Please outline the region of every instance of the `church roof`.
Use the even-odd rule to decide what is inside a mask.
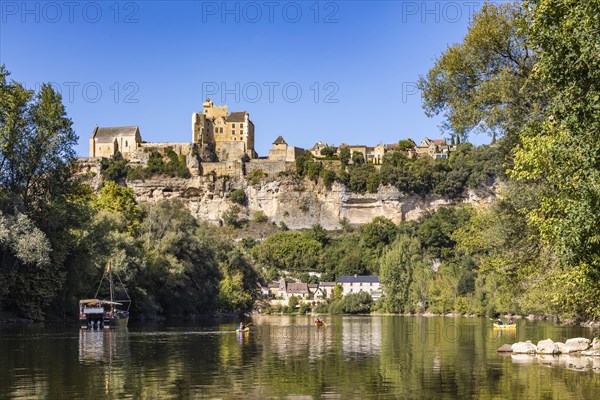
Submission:
[[[228,122],[245,122],[247,113],[244,111],[240,112],[231,112],[227,119]]]
[[[96,126],[93,133],[92,138],[101,143],[109,143],[113,141],[116,137],[135,137],[136,133],[140,131],[138,126],[111,127],[102,127]]]
[[[286,142],[281,135],[279,136],[278,136],[276,140],[272,143],[275,144],[287,144]]]

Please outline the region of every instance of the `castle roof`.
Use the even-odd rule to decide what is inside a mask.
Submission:
[[[93,133],[92,138],[97,140],[100,143],[108,143],[113,142],[116,137],[135,137],[136,133],[139,133],[139,126],[109,127],[102,127],[96,126]]]
[[[275,144],[287,144],[286,142],[281,135],[279,136],[278,136],[276,140],[272,143]]]
[[[227,119],[228,122],[245,122],[247,112],[243,111],[241,112],[231,112]]]

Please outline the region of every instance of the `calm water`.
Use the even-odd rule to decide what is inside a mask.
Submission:
[[[344,399],[393,398],[459,398],[600,399],[600,358],[592,360],[567,356],[540,358],[526,356],[501,356],[494,351],[502,344],[527,339],[535,341],[549,337],[557,341],[577,336],[591,337],[595,332],[581,327],[563,328],[544,322],[519,321],[517,333],[491,331],[489,320],[466,318],[420,317],[327,317],[327,327],[312,327],[309,317],[255,317],[250,334],[235,334],[235,323],[195,324],[191,325],[157,324],[133,325],[122,331],[80,331],[76,325],[0,326],[0,398],[96,399],[151,398],[289,398],[299,399],[324,398]]]

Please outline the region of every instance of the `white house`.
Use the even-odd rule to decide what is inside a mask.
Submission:
[[[341,284],[343,289],[343,294],[344,296],[351,293],[366,292],[370,294],[375,301],[379,299],[382,295],[380,281],[378,276],[359,276],[355,275],[353,276],[342,276],[337,279],[337,283]]]

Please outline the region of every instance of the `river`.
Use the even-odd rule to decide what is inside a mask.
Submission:
[[[529,339],[535,342],[548,338],[562,341],[576,336],[593,337],[593,330],[581,327],[560,327],[548,322],[519,320],[516,333],[493,331],[489,320],[480,318],[369,316],[342,316],[325,318],[327,326],[313,327],[310,317],[260,316],[253,319],[250,333],[235,334],[235,322],[159,323],[130,323],[129,329],[97,331],[80,330],[77,325],[36,324],[0,326],[0,398],[93,399],[171,399],[213,398],[368,399],[372,398],[499,399],[600,399],[600,358],[515,356],[497,354],[496,349],[502,344]]]

